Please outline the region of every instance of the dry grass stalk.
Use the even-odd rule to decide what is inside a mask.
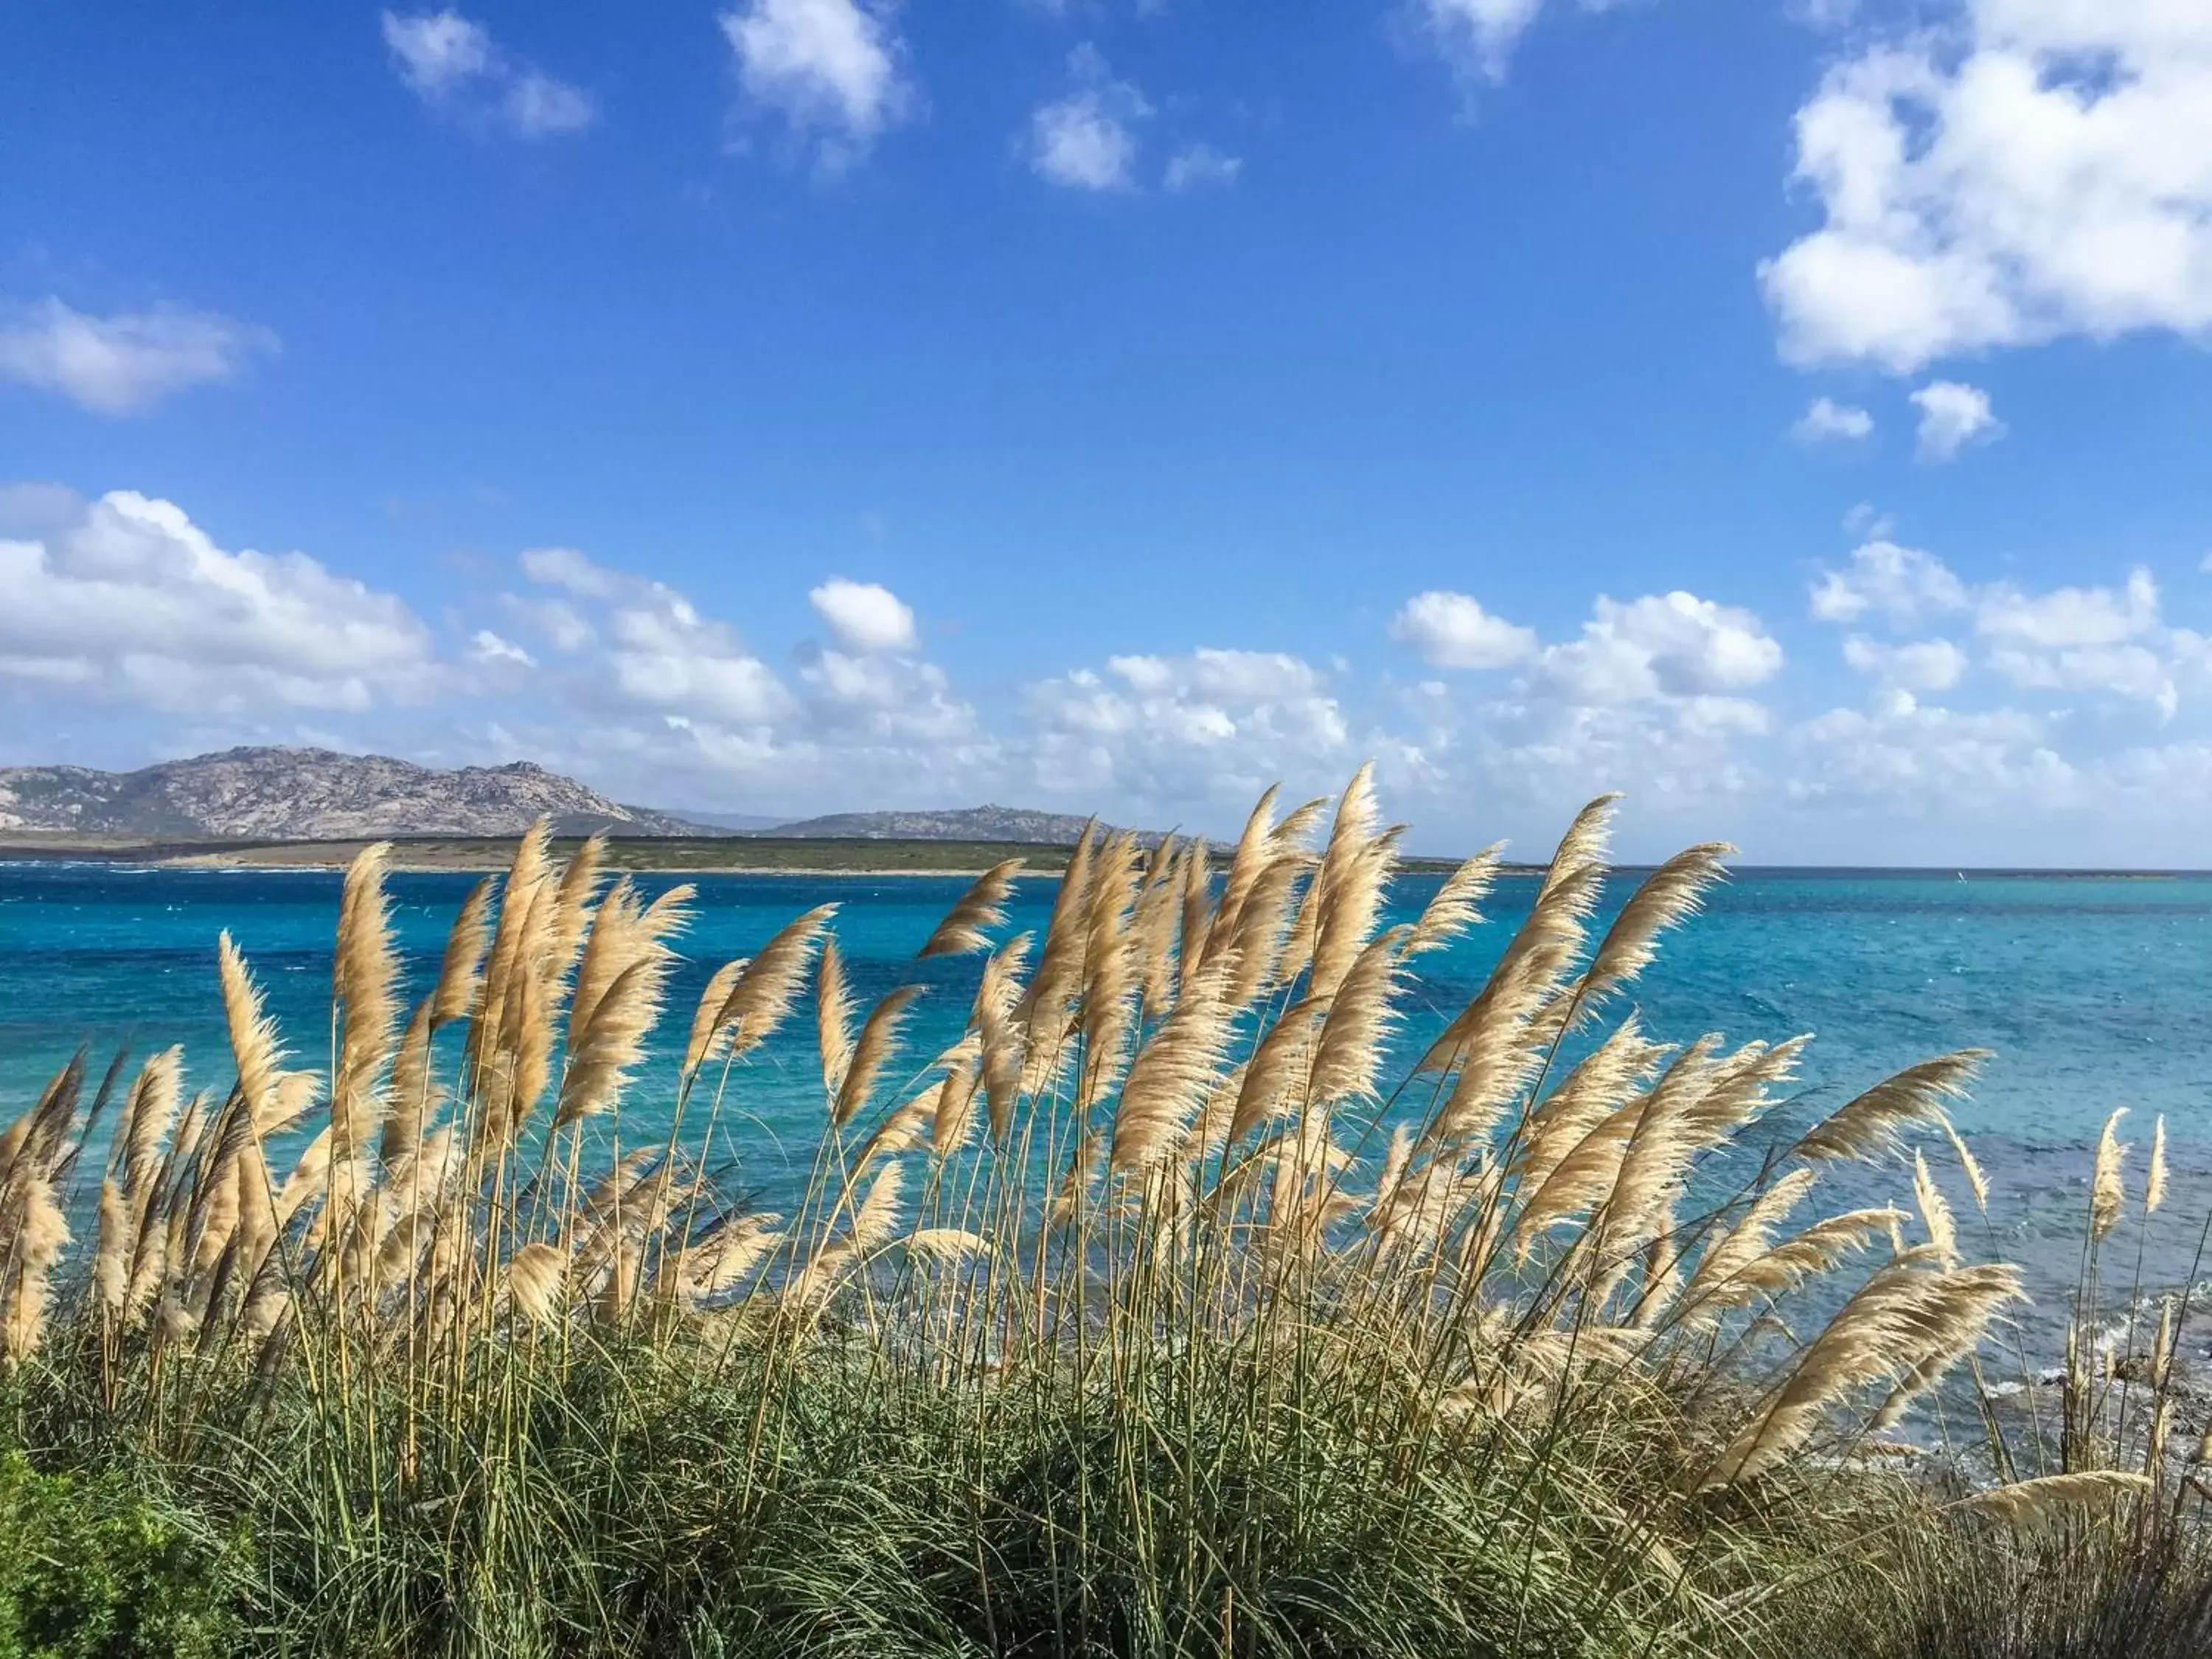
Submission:
[[[436,985],[430,999],[432,1025],[441,1026],[471,1017],[481,988],[483,960],[491,943],[493,877],[484,876],[476,883],[466,897],[448,936]]]
[[[1724,877],[1722,860],[1736,850],[1727,843],[1715,842],[1692,847],[1668,860],[1639,885],[1601,939],[1583,982],[1583,1002],[1588,1011],[1615,989],[1636,979],[1655,957],[1659,936],[1700,910],[1707,888]]]
[[[2150,1492],[2154,1482],[2146,1475],[2127,1471],[2091,1470],[2035,1478],[1991,1488],[1961,1500],[1956,1507],[2013,1525],[2044,1519],[2063,1509],[2115,1503]]]
[[[990,949],[989,931],[1005,924],[1006,902],[1012,894],[1015,878],[1024,867],[1024,860],[1017,858],[997,864],[978,878],[940,922],[918,954],[924,958],[964,954]]]
[[[835,1097],[831,1115],[832,1126],[842,1129],[859,1114],[874,1094],[884,1070],[897,1051],[902,1030],[913,1003],[924,993],[921,986],[900,986],[882,998],[866,1018],[854,1048],[851,1062]]]
[[[392,848],[380,842],[364,848],[349,866],[343,882],[333,970],[333,998],[343,1024],[331,1092],[331,1122],[340,1156],[349,1157],[364,1145],[383,1109],[378,1079],[392,1056],[400,1004],[395,990],[398,963],[384,882]]]
[[[737,977],[714,1022],[715,1030],[730,1030],[729,1056],[738,1059],[766,1041],[789,1015],[802,987],[817,945],[837,908],[834,903],[817,907],[780,930]]]
[[[1222,976],[1217,973],[1196,982],[1132,1064],[1121,1089],[1113,1126],[1109,1168],[1121,1180],[1140,1183],[1181,1151],[1195,1118],[1224,1064],[1233,1013],[1222,996]]]
[[[2124,1207],[2124,1191],[2122,1172],[2125,1147],[2117,1138],[2118,1123],[2129,1109],[2124,1107],[2114,1110],[2107,1119],[2099,1138],[2091,1183],[2091,1236],[2093,1243],[2101,1241],[2118,1224]]]
[[[835,1106],[852,1066],[857,1035],[857,1008],[844,966],[842,950],[833,934],[823,940],[816,976],[816,1006],[817,1047],[825,1101]]]
[[[749,959],[738,958],[724,963],[709,979],[696,1005],[680,1073],[686,1079],[697,1073],[704,1065],[720,1059],[728,1048],[732,1028],[719,1023],[721,1010],[738,979],[749,965]]]
[[[1985,1176],[1963,1138],[1947,1118],[1942,1127],[1973,1194],[1978,1209],[1986,1215],[1988,1207],[1989,1188]]]
[[[1928,1242],[1948,1265],[1960,1260],[1955,1224],[1950,1206],[1933,1179],[1923,1154],[1917,1148],[1914,1153],[1914,1188],[1916,1201],[1926,1231]]]
[[[1940,1126],[1948,1122],[1948,1104],[1963,1097],[1966,1086],[1989,1054],[1985,1050],[1966,1049],[1919,1063],[1888,1078],[1842,1106],[1808,1133],[1795,1146],[1796,1155],[1810,1159],[1864,1159],[1898,1149],[1902,1131],[1917,1124]]]
[[[1459,935],[1482,921],[1480,907],[1495,884],[1504,848],[1498,842],[1458,865],[1425,908],[1408,938],[1404,954],[1409,958],[1449,945]]]

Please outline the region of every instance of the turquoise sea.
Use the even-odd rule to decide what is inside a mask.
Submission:
[[[2109,1110],[2128,1105],[2136,1187],[2154,1115],[2166,1116],[2175,1191],[2150,1232],[2153,1276],[2171,1283],[2189,1273],[2212,1192],[2212,873],[2147,878],[1756,868],[1738,872],[1695,921],[1670,937],[1635,996],[1651,1034],[1677,1042],[1716,1030],[1737,1041],[1816,1033],[1788,1120],[1822,1111],[1895,1068],[1947,1049],[1975,1045],[1996,1052],[1960,1122],[1992,1176],[1998,1247],[2028,1264],[2042,1296],[2073,1282],[2092,1146]],[[340,884],[333,872],[140,869],[89,864],[0,863],[0,1123],[12,1117],[82,1042],[96,1073],[119,1046],[137,1055],[181,1041],[191,1083],[221,1089],[230,1075],[216,988],[216,936],[228,927],[260,975],[298,1063],[322,1066],[328,1039],[329,949]],[[908,980],[930,987],[914,1026],[916,1064],[957,1033],[974,985],[975,963],[916,963],[913,954],[965,884],[957,878],[703,877],[665,1040],[674,1046],[706,975],[811,905],[839,902],[838,933],[864,999]],[[733,1158],[739,1182],[769,1199],[787,1189],[820,1123],[810,1021],[797,1021],[740,1076]],[[1490,920],[1451,951],[1425,957],[1409,1048],[1472,995],[1534,894],[1533,879],[1507,878],[1492,901]],[[472,877],[402,873],[392,882],[411,983],[423,989],[434,975],[444,933]],[[665,1053],[632,1093],[624,1123],[647,1133],[675,1062]],[[1024,883],[1013,926],[1042,928],[1054,884]],[[1393,908],[1408,920],[1435,890],[1436,878],[1404,878]],[[1910,1171],[1872,1177],[1882,1196],[1906,1198]],[[1964,1184],[1949,1176],[1954,1204],[1967,1209]]]

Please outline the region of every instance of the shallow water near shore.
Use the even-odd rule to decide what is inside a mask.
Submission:
[[[2154,878],[1752,869],[1713,894],[1706,913],[1668,938],[1633,998],[1650,1035],[1680,1043],[1712,1030],[1736,1042],[1814,1032],[1797,1092],[1776,1116],[1778,1129],[1825,1111],[1899,1066],[1959,1047],[1996,1051],[1960,1122],[1991,1176],[1993,1248],[2025,1266],[2043,1317],[2060,1318],[2078,1266],[2092,1147],[2109,1111],[2127,1105],[2135,1192],[2154,1116],[2167,1118],[2173,1189],[2148,1237],[2145,1283],[2172,1285],[2190,1277],[2212,1193],[2212,874]],[[325,1064],[330,951],[340,885],[337,873],[0,864],[0,1122],[14,1116],[82,1042],[95,1076],[119,1047],[137,1056],[182,1042],[189,1086],[226,1087],[231,1074],[216,985],[216,939],[228,927],[261,978],[296,1065]],[[626,1099],[621,1134],[631,1146],[666,1135],[676,1060],[691,1004],[716,965],[753,951],[781,924],[811,906],[832,902],[857,994],[866,1000],[909,980],[927,986],[908,1051],[916,1066],[958,1033],[979,969],[975,961],[917,963],[913,954],[967,884],[960,878],[704,876],[658,1051]],[[714,1160],[727,1180],[775,1205],[802,1182],[822,1115],[810,1019],[798,1019],[734,1076]],[[1535,892],[1533,878],[1503,880],[1481,925],[1449,951],[1425,957],[1399,1048],[1409,1055],[1474,993]],[[434,979],[445,933],[473,877],[403,872],[390,882],[409,984],[417,994]],[[1010,927],[1042,930],[1055,884],[1024,881]],[[1837,1201],[1910,1200],[1909,1167],[1858,1191],[1836,1184]],[[1972,1243],[1982,1231],[1948,1154],[1929,1151]],[[1391,920],[1411,920],[1439,878],[1403,877],[1391,893]],[[1633,879],[1624,874],[1607,894],[1617,903]]]

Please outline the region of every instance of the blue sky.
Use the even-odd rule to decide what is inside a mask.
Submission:
[[[1265,781],[1320,793],[1370,756],[1417,846],[1540,845],[1590,793],[1626,789],[1630,851],[1723,835],[1760,860],[2204,864],[2212,736],[2212,11],[2174,0],[1978,0],[1923,5],[1391,0],[1264,9],[1214,0],[725,0],[696,7],[18,7],[0,31],[0,762],[124,765],[236,742],[321,742],[452,764],[534,758],[652,805],[773,813],[1008,799],[1222,832]]]

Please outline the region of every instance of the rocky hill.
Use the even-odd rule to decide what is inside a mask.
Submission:
[[[618,804],[578,781],[529,763],[442,771],[385,757],[349,755],[312,748],[247,747],[117,773],[69,766],[0,769],[0,830],[120,836],[289,840],[343,839],[409,835],[509,836],[544,815],[563,834],[605,830],[631,836],[726,834],[665,813]]]
[[[1082,817],[1035,810],[988,805],[974,808],[939,811],[848,812],[787,823],[756,833],[777,837],[1021,842],[1065,846],[1075,843],[1087,822]]]

